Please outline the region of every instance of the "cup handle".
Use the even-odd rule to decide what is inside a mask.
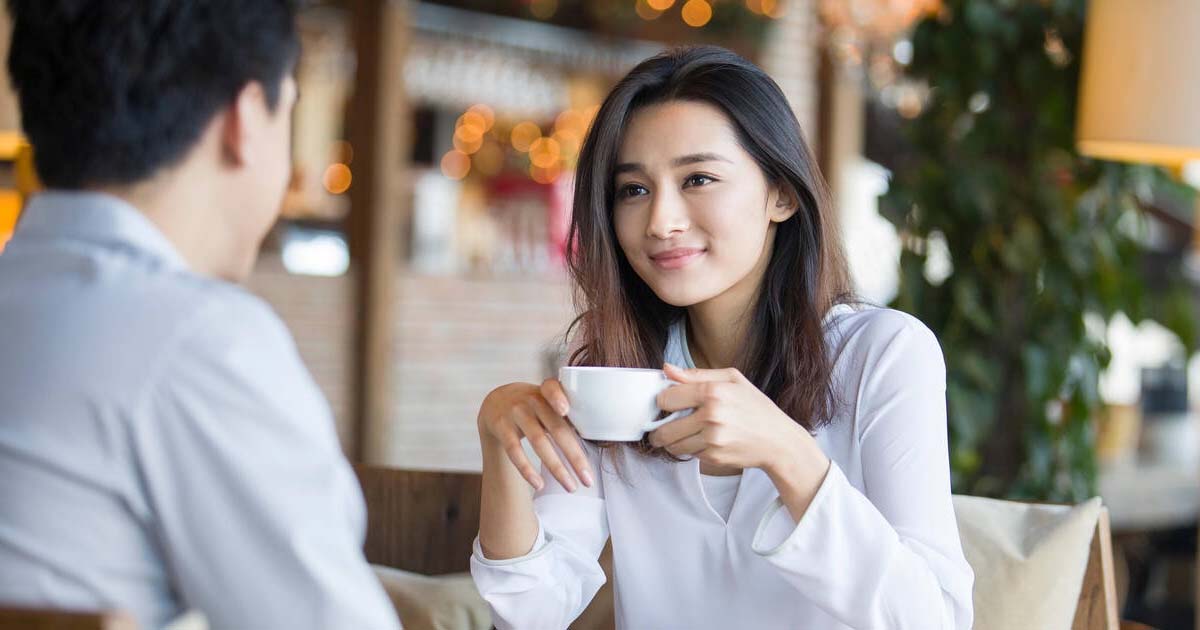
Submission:
[[[662,419],[651,422],[641,429],[645,432],[653,431],[666,424],[676,420],[691,413],[693,409],[684,409],[673,413]]]
[[[693,409],[685,409],[674,412],[662,419],[650,422],[642,430],[645,432],[653,431],[662,426],[692,413]],[[680,385],[681,383],[668,378],[664,375],[663,379],[666,386]]]

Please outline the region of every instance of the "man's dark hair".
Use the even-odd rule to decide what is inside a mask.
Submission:
[[[67,189],[136,183],[181,160],[219,110],[231,103],[243,87],[253,80],[263,84],[270,108],[278,106],[283,79],[292,70],[299,46],[292,0],[7,0],[14,26],[8,68],[20,101],[23,128],[33,146],[38,174],[46,186]]]

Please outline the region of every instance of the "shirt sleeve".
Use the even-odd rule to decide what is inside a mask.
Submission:
[[[470,570],[477,588],[490,607],[494,623],[499,630],[563,630],[582,613],[607,579],[598,559],[609,536],[601,475],[595,475],[596,483],[591,489],[580,485],[574,494],[567,492],[556,479],[543,468],[544,488],[535,495],[534,508],[539,524],[539,533],[529,553],[513,559],[495,560],[485,558],[477,536],[474,544]],[[584,444],[593,471],[599,471],[598,461],[601,456],[594,447]]]
[[[364,558],[365,506],[356,478],[340,450],[329,408],[300,360],[288,331],[267,305],[252,296],[240,292],[203,310],[167,359],[145,398],[145,413],[135,430],[142,481],[153,507],[160,544],[184,606],[202,611],[212,628],[350,628],[392,630],[400,627],[394,611]]]
[[[752,547],[805,596],[848,627],[870,629],[965,630],[971,628],[973,572],[964,557],[953,510],[949,474],[945,398],[945,365],[935,336],[922,325],[906,316],[891,313],[886,330],[866,330],[868,338],[857,346],[864,364],[856,403],[864,492],[855,488],[835,463],[798,524],[777,499],[760,522]]]

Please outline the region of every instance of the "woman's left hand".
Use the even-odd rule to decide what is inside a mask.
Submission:
[[[664,425],[650,434],[650,442],[677,456],[695,456],[701,463],[721,468],[760,468],[768,475],[794,520],[800,522],[823,482],[832,463],[814,439],[803,427],[790,418],[736,369],[710,370],[681,368],[668,364],[663,368],[668,377],[680,383],[659,393],[658,404],[665,411],[695,409],[692,414]]]
[[[664,367],[667,377],[681,384],[665,389],[658,397],[659,408],[669,412],[685,409],[694,409],[693,413],[663,426],[651,433],[650,442],[676,456],[694,456],[703,463],[726,468],[759,468],[770,471],[786,463],[817,454],[824,459],[811,434],[789,417],[737,369],[684,369],[668,364]]]

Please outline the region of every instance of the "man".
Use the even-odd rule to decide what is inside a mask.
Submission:
[[[400,624],[360,550],[366,522],[361,491],[338,446],[328,407],[302,365],[286,328],[265,304],[233,284],[249,274],[262,239],[276,219],[289,176],[291,115],[297,92],[291,73],[298,49],[294,10],[286,0],[8,0],[14,28],[8,65],[45,192],[32,199],[0,263],[0,602],[8,605],[129,611],[143,628],[158,628],[188,609],[200,610],[214,629],[393,629]]]

